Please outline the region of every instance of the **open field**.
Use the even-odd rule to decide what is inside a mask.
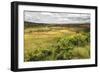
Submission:
[[[86,59],[90,58],[90,24],[63,24],[65,25],[61,24],[63,25],[57,24],[59,25],[55,24],[54,25],[52,24],[40,24],[26,23],[25,21],[24,36],[24,49],[25,47],[24,54],[24,61],[42,61],[59,60],[63,60],[80,59]]]

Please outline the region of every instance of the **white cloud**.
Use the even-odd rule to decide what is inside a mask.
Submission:
[[[65,24],[70,23],[89,23],[90,21],[90,14],[78,13],[72,13],[58,12],[41,12],[37,11],[39,12],[33,11],[25,11],[24,21],[30,22],[41,23],[54,23],[58,24],[63,23]]]

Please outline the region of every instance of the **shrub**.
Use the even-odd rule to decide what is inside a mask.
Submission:
[[[81,48],[80,50],[79,52],[82,54],[80,54],[81,56],[81,58],[83,58],[85,53],[87,54],[86,51],[88,50],[84,49],[84,46],[85,46],[89,43],[90,39],[90,36],[87,34],[77,34],[75,35],[74,35],[70,37],[65,37],[58,39],[56,44],[55,47],[56,59],[73,59],[74,58],[73,53],[74,48],[77,47],[83,47],[83,50],[84,50],[82,53],[81,49],[82,50]],[[88,55],[85,55],[86,58]],[[77,52],[77,53],[78,53],[78,52]]]

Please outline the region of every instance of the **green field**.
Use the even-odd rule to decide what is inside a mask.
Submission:
[[[81,59],[86,59],[90,58],[90,24],[61,24],[63,25],[59,24],[58,25],[56,24],[39,24],[29,23],[25,22],[24,29],[24,60],[25,62],[32,61],[42,61],[59,60],[64,60]]]

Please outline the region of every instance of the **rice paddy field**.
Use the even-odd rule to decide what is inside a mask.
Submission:
[[[29,23],[25,22],[24,29],[24,60],[25,62],[36,61],[50,61],[61,60],[65,60],[82,59],[86,59],[90,58],[90,24],[47,24]]]

